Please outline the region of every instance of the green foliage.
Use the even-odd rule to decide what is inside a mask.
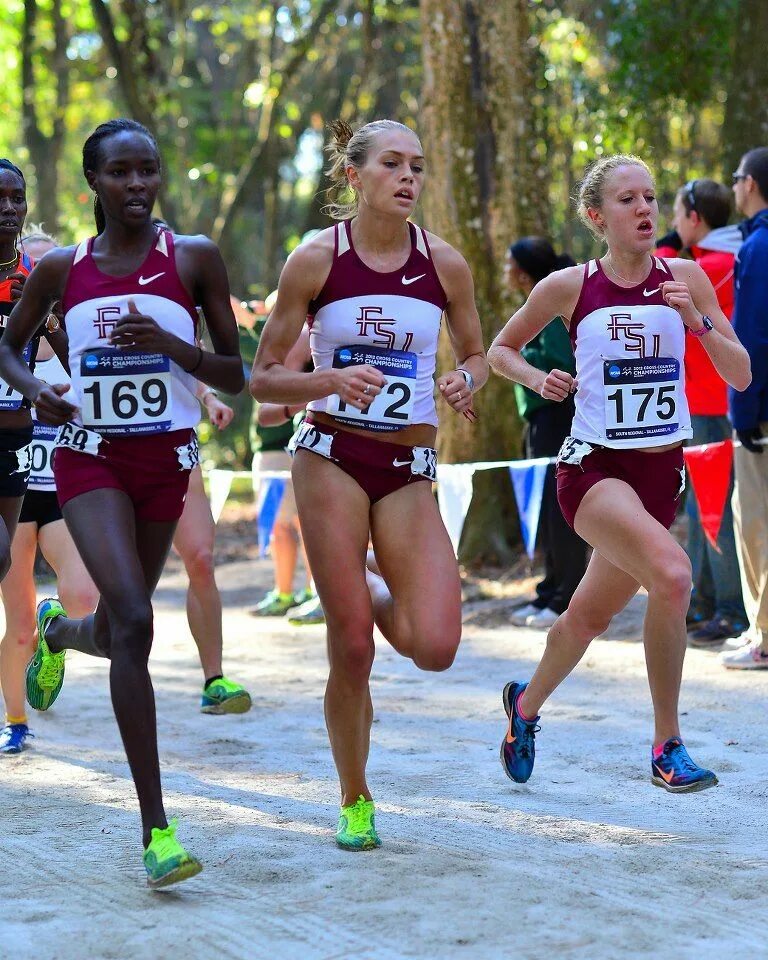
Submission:
[[[324,185],[322,147],[324,123],[339,114],[356,123],[387,115],[419,128],[422,73],[419,0],[371,0],[364,4],[315,0],[201,2],[191,0],[61,0],[69,38],[67,66],[70,88],[57,193],[61,241],[70,243],[92,231],[91,196],[82,177],[80,152],[83,140],[97,123],[136,107],[159,137],[168,185],[162,209],[180,231],[211,233],[222,242],[235,295],[264,297],[274,286],[283,261],[308,230],[327,225],[316,196]],[[691,176],[711,175],[719,169],[724,152],[721,127],[731,67],[739,0],[680,0],[672,5],[655,0],[531,0],[532,44],[538,53],[529,91],[538,116],[535,148],[546,161],[552,218],[539,229],[579,257],[594,253],[595,241],[575,222],[571,198],[587,164],[605,152],[637,152],[649,161],[657,175],[663,215],[668,212],[675,189]],[[0,115],[0,152],[30,171],[22,121],[21,43],[24,21],[24,0],[4,0],[0,68],[4,79],[5,109]],[[54,0],[39,0],[34,55],[36,103],[41,131],[50,136],[59,80],[52,57]],[[247,425],[251,401],[240,399],[236,426],[209,443],[216,460],[244,466],[248,459]],[[113,35],[93,18],[100,3],[112,19]],[[30,220],[37,220],[35,176],[30,175]]]

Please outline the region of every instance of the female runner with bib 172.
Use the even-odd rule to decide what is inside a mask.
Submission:
[[[684,483],[682,441],[692,435],[683,382],[685,335],[699,337],[721,376],[736,389],[744,390],[751,380],[749,359],[720,308],[708,277],[696,263],[682,259],[664,260],[653,256],[658,210],[653,179],[644,161],[630,155],[601,159],[588,170],[579,190],[578,212],[585,225],[609,247],[604,257],[554,273],[542,280],[497,337],[488,354],[494,371],[559,402],[575,391],[576,410],[571,432],[560,451],[557,470],[558,498],[566,520],[594,549],[588,568],[569,605],[549,631],[545,653],[529,683],[508,682],[502,695],[509,725],[501,749],[502,764],[511,780],[526,783],[532,772],[539,710],[551,694],[576,666],[592,640],[602,633],[642,585],[648,591],[644,644],[655,722],[651,764],[652,783],[673,792],[700,790],[717,784],[716,775],[694,763],[682,742],[678,721],[678,705],[686,638],[685,618],[691,591],[691,567],[684,550],[669,532]],[[532,368],[521,356],[521,349],[557,315],[566,318],[576,358],[576,376],[553,368],[549,373]]]
[[[37,612],[38,648],[27,670],[27,698],[33,707],[46,710],[59,694],[64,674],[64,651],[69,648],[109,659],[112,702],[139,799],[149,886],[158,888],[194,875],[202,867],[175,839],[176,824],[166,820],[160,781],[154,695],[147,664],[153,636],[152,594],[160,577],[184,502],[191,470],[199,460],[194,430],[200,415],[195,392],[198,380],[232,394],[242,389],[243,373],[225,266],[217,247],[205,237],[176,236],[152,223],[152,209],[161,181],[159,153],[150,132],[133,120],[117,119],[100,125],[83,145],[83,169],[94,194],[98,235],[76,246],[51,251],[31,273],[0,345],[0,371],[35,405],[39,420],[60,426],[53,469],[58,495],[69,530],[101,597],[95,614],[80,620],[69,620],[58,601],[43,601]],[[73,388],[42,383],[22,363],[23,348],[54,300],[62,300]],[[197,304],[203,306],[214,353],[197,345]]]
[[[403,124],[381,119],[354,131],[340,120],[332,124],[330,212],[340,222],[305,243],[290,256],[281,275],[276,304],[262,335],[251,378],[251,392],[258,401],[307,405],[308,415],[294,437],[293,483],[306,550],[326,618],[330,669],[325,699],[325,717],[341,788],[341,808],[336,838],[341,847],[356,851],[380,846],[365,772],[373,714],[368,680],[374,657],[373,623],[397,651],[425,670],[444,670],[452,664],[461,636],[461,598],[457,561],[431,491],[436,472],[434,377],[437,343],[443,311],[458,367],[436,379],[439,392],[454,411],[472,418],[472,393],[484,384],[488,372],[470,272],[464,259],[448,244],[409,222],[424,182],[424,156],[417,134]],[[284,363],[309,314],[313,372],[291,372]],[[375,553],[365,562],[369,536]],[[352,202],[341,202],[351,189]]]

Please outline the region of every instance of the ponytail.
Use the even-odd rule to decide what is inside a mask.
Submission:
[[[509,253],[521,269],[533,279],[535,284],[553,272],[575,265],[573,258],[565,253],[557,255],[549,240],[539,236],[528,236],[522,238],[510,246]]]
[[[414,130],[398,122],[386,119],[373,121],[364,125],[355,132],[345,120],[337,119],[328,124],[331,138],[326,148],[331,163],[325,173],[332,182],[326,192],[328,202],[321,210],[335,220],[342,220],[355,215],[358,207],[357,195],[349,183],[346,172],[348,166],[359,168],[365,164],[368,153],[378,133],[397,130],[416,135]]]

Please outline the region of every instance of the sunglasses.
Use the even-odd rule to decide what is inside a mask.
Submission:
[[[732,181],[732,185],[734,185],[741,180],[745,179],[750,175],[742,173],[733,173],[731,177]]]
[[[698,180],[696,179],[687,182],[684,187],[686,201],[690,211],[696,211],[696,201],[695,190]]]

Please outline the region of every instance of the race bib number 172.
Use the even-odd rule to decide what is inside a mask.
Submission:
[[[411,421],[414,409],[418,359],[416,354],[408,351],[393,350],[363,345],[351,345],[337,348],[334,353],[333,367],[338,369],[365,364],[373,366],[385,376],[386,383],[381,392],[373,398],[368,406],[360,410],[346,403],[336,394],[329,396],[326,411],[342,422],[356,427],[377,431],[392,431],[407,426]]]

